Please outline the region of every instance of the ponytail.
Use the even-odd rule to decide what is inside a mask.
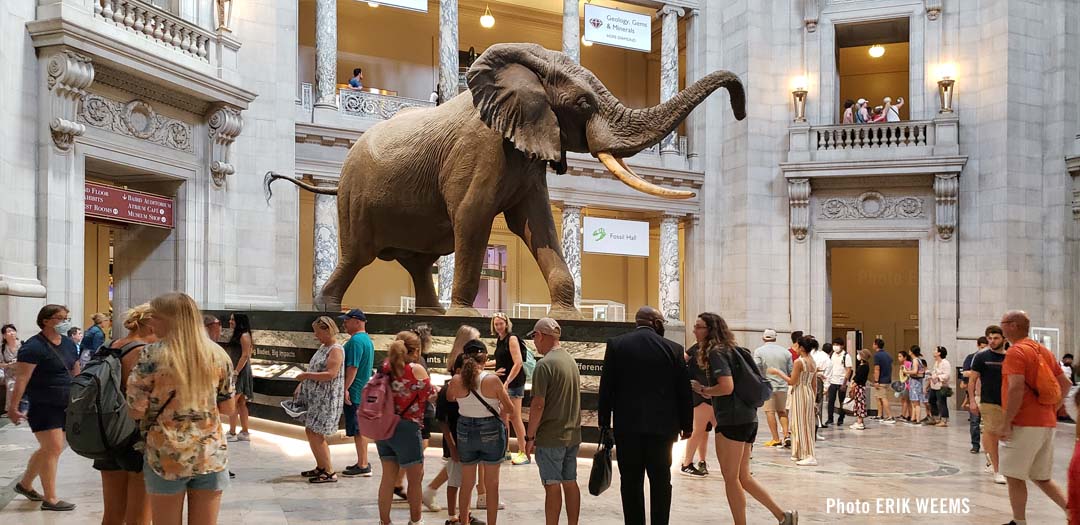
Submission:
[[[464,356],[463,363],[460,374],[461,375],[464,387],[470,391],[479,389],[479,376],[482,369],[487,360],[487,354],[482,352],[481,353],[467,354]]]
[[[391,375],[395,378],[399,378],[403,376],[405,370],[407,349],[405,343],[400,340],[395,340],[390,344],[388,352],[388,362],[390,366]]]

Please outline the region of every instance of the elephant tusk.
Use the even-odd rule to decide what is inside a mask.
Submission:
[[[675,190],[662,187],[645,180],[635,173],[628,167],[623,159],[615,157],[609,153],[601,152],[596,156],[608,170],[622,182],[632,188],[647,194],[670,199],[686,199],[694,197],[695,193],[689,191]]]

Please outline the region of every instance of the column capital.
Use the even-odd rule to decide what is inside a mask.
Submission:
[[[51,92],[53,111],[48,124],[53,142],[57,149],[63,152],[69,151],[76,137],[83,135],[86,126],[77,122],[78,107],[87,93],[86,90],[94,80],[94,68],[90,58],[69,49],[63,49],[50,56],[47,65],[47,89]]]
[[[214,107],[207,115],[208,134],[210,141],[210,172],[214,185],[219,188],[224,186],[226,177],[235,173],[235,169],[230,160],[230,152],[231,146],[243,129],[243,120],[240,113],[240,109],[229,105],[222,104]]]
[[[959,186],[958,174],[954,173],[936,174],[933,184],[936,207],[935,221],[938,235],[941,240],[950,240],[954,234],[957,225]]]
[[[587,207],[586,203],[575,201],[566,200],[556,201],[556,203],[560,209],[564,211],[568,209],[575,209],[579,211],[579,212]]]
[[[788,187],[790,214],[790,226],[793,237],[797,242],[801,242],[805,240],[807,236],[809,227],[809,211],[808,207],[811,190],[810,182],[808,178],[796,178],[792,179],[788,179]]]
[[[686,12],[684,8],[672,5],[665,4],[657,11],[658,15],[666,16],[669,15],[674,15],[677,17],[685,16]],[[694,10],[691,10],[692,13]]]

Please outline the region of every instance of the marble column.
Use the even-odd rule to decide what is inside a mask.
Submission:
[[[453,283],[455,268],[455,254],[452,253],[441,257],[437,260],[438,280],[438,299],[442,305],[447,305],[451,303],[453,292]]]
[[[581,265],[582,245],[581,228],[582,218],[581,213],[582,207],[574,205],[562,205],[562,248],[564,257],[574,282],[575,289],[574,300],[575,306],[580,307],[582,298],[581,285]]]
[[[326,282],[337,264],[339,244],[337,214],[337,197],[330,195],[315,194],[314,234],[313,281],[313,298],[318,298]]]
[[[564,0],[563,5],[562,40],[562,52],[567,55],[574,61],[580,63],[580,44],[578,0]]]
[[[444,103],[458,94],[459,73],[458,4],[457,0],[440,0],[439,55],[439,88],[440,103]]]
[[[315,107],[337,109],[336,94],[337,72],[337,23],[336,0],[316,0],[315,32],[316,64]]]
[[[660,96],[660,101],[664,102],[676,96],[679,90],[679,50],[678,17],[684,15],[685,11],[681,8],[669,5],[665,5],[660,11],[662,21],[660,73],[661,77]],[[677,133],[673,132],[663,139],[661,146],[661,153],[678,153],[678,142]]]
[[[660,229],[659,264],[659,295],[660,309],[668,322],[681,321],[681,291],[680,268],[679,227],[680,217],[666,214],[661,218]]]

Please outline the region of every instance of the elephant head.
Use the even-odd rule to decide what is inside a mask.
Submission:
[[[642,192],[666,198],[690,198],[694,193],[664,188],[646,181],[632,171],[623,160],[659,142],[674,130],[687,115],[712,92],[721,87],[728,90],[735,117],[740,121],[746,116],[744,87],[736,75],[727,71],[716,71],[699,80],[666,102],[647,108],[628,108],[612,95],[594,74],[562,53],[548,50],[536,44],[496,44],[487,49],[473,64],[466,75],[474,104],[485,124],[513,143],[516,149],[530,157],[565,166],[565,151],[591,153],[622,182]]]

